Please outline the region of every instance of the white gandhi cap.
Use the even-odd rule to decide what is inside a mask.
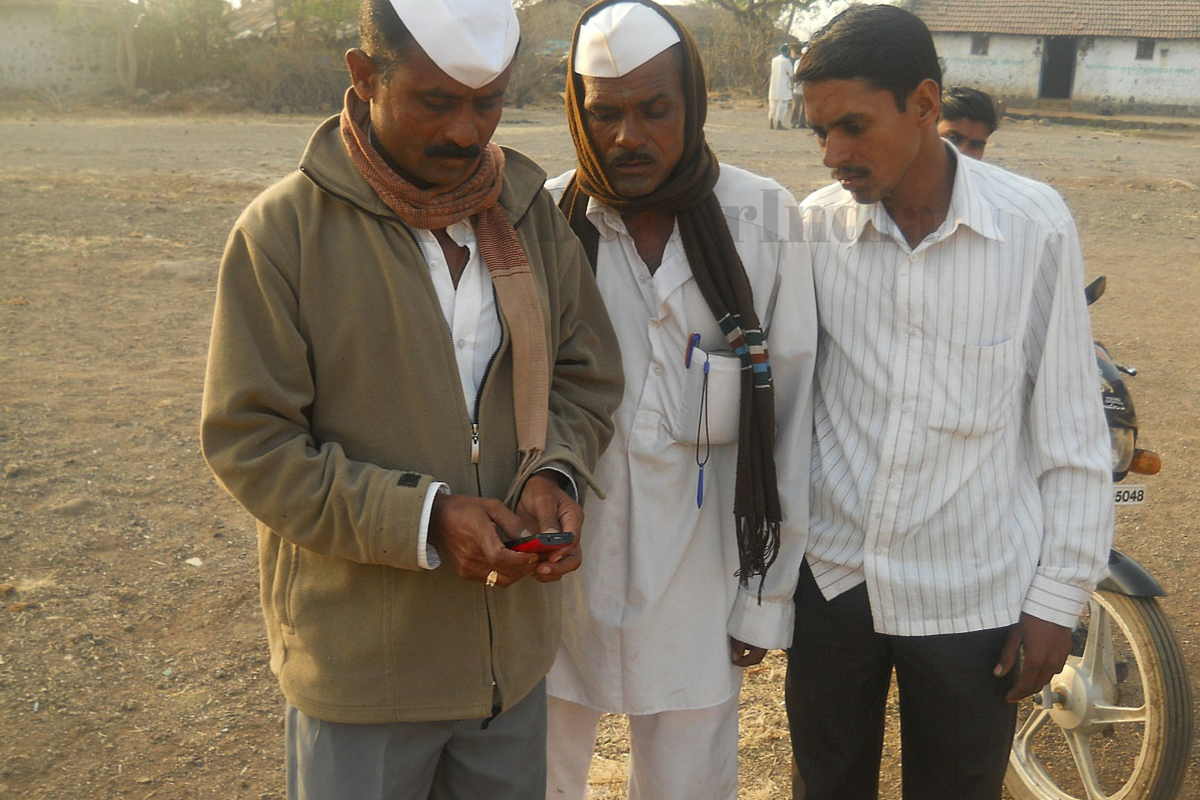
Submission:
[[[473,89],[477,89],[495,80],[511,63],[520,37],[518,20],[510,0],[390,0],[397,14],[422,49],[439,68],[453,79]]]
[[[594,14],[580,27],[574,57],[574,71],[580,75],[603,78],[619,78],[640,66],[681,40],[679,35],[669,22],[653,9],[640,3],[626,2],[606,6]]]

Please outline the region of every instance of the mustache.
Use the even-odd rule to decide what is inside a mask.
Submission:
[[[654,159],[646,153],[638,151],[628,151],[612,158],[610,162],[611,166],[637,165],[654,163]]]
[[[477,159],[481,153],[481,148],[477,145],[472,145],[464,148],[451,143],[428,146],[425,151],[425,155],[430,158],[451,159],[470,160]]]
[[[842,180],[868,177],[871,171],[865,168],[853,167],[843,167],[832,171],[832,177],[838,181]]]

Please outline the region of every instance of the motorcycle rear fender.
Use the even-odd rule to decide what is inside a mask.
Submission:
[[[1167,595],[1161,586],[1141,564],[1114,547],[1110,552],[1109,563],[1109,575],[1098,584],[1097,589],[1113,592],[1132,597],[1159,597]]]

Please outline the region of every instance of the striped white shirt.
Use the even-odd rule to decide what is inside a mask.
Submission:
[[[958,159],[948,218],[913,249],[881,204],[859,205],[837,183],[814,193],[802,203],[805,236],[812,254],[820,323],[816,380],[812,512],[807,558],[824,596],[830,598],[866,581],[876,631],[911,637],[982,630],[1014,624],[1022,612],[1070,627],[1106,568],[1113,523],[1110,451],[1083,288],[1084,276],[1077,230],[1064,201],[1049,187],[949,151]]]

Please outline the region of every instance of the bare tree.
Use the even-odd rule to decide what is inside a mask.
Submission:
[[[820,4],[824,0],[702,0],[702,3],[720,8],[730,13],[742,24],[748,28],[765,32],[778,28],[790,31],[796,15],[812,6]]]

